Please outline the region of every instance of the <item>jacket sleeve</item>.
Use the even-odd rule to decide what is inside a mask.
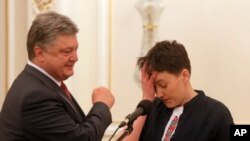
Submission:
[[[230,141],[230,125],[234,124],[233,119],[229,110],[223,103],[222,106],[218,106],[216,111],[217,111],[218,120],[215,122],[217,122],[216,124],[218,125],[217,128],[215,136],[216,137],[212,140],[217,141]]]
[[[59,96],[51,92],[41,90],[37,90],[29,93],[23,100],[21,107],[21,122],[23,129],[23,131],[28,140],[43,141],[45,140],[50,141],[96,141],[100,141],[102,138],[106,129],[111,122],[111,114],[108,107],[103,103],[98,103],[94,104],[88,115],[87,115],[81,123],[77,123],[73,120],[71,116],[67,111],[65,107],[66,106],[59,97]]]

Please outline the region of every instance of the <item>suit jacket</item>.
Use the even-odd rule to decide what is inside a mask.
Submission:
[[[97,141],[101,140],[107,127],[112,122],[110,110],[104,103],[99,102],[94,104],[89,113],[86,116],[72,96],[73,101],[69,101],[62,90],[60,89],[58,85],[45,75],[36,69],[28,65],[25,68],[16,79],[8,92],[2,108],[0,120],[0,140],[3,141],[53,141]]]

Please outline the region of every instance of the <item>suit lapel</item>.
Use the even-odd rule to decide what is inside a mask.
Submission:
[[[66,97],[64,93],[56,83],[44,74],[38,70],[28,65],[27,64],[24,71],[30,73],[35,78],[39,80],[49,89],[53,91],[61,98],[64,103],[66,110],[72,117],[76,122],[81,123],[83,119],[84,116],[85,118],[85,115],[73,97],[72,95],[72,97],[73,101],[71,101]]]
[[[70,101],[65,95],[62,91],[63,90],[59,90],[58,92],[57,90],[58,95],[63,99],[67,107],[67,109],[71,109],[67,111],[70,112],[73,117],[74,115],[74,118],[78,121],[76,122],[81,123],[83,121],[83,117],[85,117],[85,115],[79,107],[78,109],[77,102],[74,100],[73,99],[74,99],[72,95],[72,99],[74,101]]]

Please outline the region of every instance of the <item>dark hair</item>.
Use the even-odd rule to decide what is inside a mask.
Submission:
[[[27,47],[29,59],[31,60],[35,57],[34,51],[34,47],[37,46],[42,47],[40,48],[45,48],[48,44],[53,42],[57,36],[58,35],[72,35],[77,33],[78,29],[74,22],[69,18],[66,16],[57,13],[52,11],[48,12],[39,14],[33,22],[28,34],[27,39]]]
[[[173,74],[178,75],[183,69],[187,69],[190,73],[191,75],[191,67],[189,58],[184,46],[176,41],[175,40],[171,42],[166,40],[167,41],[163,41],[156,43],[154,47],[152,47],[146,55],[138,59],[137,64],[139,66],[140,70],[146,62],[146,66],[145,69],[147,73],[151,75],[152,72],[155,71],[159,72],[166,71]]]

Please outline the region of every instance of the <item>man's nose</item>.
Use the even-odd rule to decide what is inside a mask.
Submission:
[[[74,51],[71,56],[70,59],[70,60],[75,62],[78,61],[78,56],[76,51]]]

